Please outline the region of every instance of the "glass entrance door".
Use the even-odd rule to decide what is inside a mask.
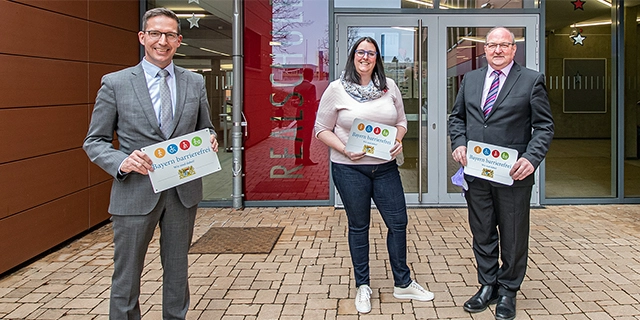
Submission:
[[[447,134],[447,120],[464,73],[486,65],[483,46],[486,33],[494,26],[506,26],[515,33],[518,48],[516,62],[535,70],[539,70],[538,15],[486,15],[482,16],[444,15],[415,15],[411,14],[393,15],[338,15],[336,17],[336,47],[334,61],[334,74],[337,78],[344,67],[350,45],[363,36],[373,37],[379,45],[386,75],[397,83],[401,91],[408,120],[408,131],[403,141],[404,159],[399,163],[407,204],[413,206],[461,205],[465,203],[459,188],[451,184],[450,177],[459,167],[451,158],[450,143]],[[538,203],[537,189],[532,198],[532,202]],[[341,205],[340,198],[336,193],[336,204]]]

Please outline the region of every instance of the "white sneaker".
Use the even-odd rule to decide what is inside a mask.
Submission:
[[[424,288],[414,281],[412,281],[410,285],[406,288],[394,287],[394,291],[393,294],[395,298],[400,299],[412,299],[420,301],[430,301],[434,299],[434,294],[424,289]]]
[[[371,310],[371,306],[370,297],[372,293],[371,288],[367,285],[360,285],[357,290],[355,301],[356,310],[361,313],[369,313]]]

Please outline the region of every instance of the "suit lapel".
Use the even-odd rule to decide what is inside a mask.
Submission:
[[[141,64],[138,64],[132,73],[131,82],[133,90],[138,100],[143,112],[151,125],[157,133],[161,136],[163,135],[158,124],[158,120],[151,100],[144,71]]]
[[[484,85],[487,71],[488,67],[487,66],[480,68],[476,74],[477,79],[468,79],[473,80],[472,82],[474,86],[474,92],[470,95],[479,97],[476,102],[478,107],[473,109],[478,112],[484,117],[483,110],[484,102],[482,98]]]
[[[173,124],[172,127],[172,134],[175,129],[183,112],[186,99],[187,88],[188,84],[188,78],[185,74],[186,70],[182,68],[176,66],[174,67],[176,78],[176,104]]]

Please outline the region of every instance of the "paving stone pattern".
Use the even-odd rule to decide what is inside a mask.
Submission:
[[[190,254],[190,274],[191,304],[187,319],[345,319],[403,320],[411,319],[494,319],[495,306],[474,315],[464,312],[461,304],[478,289],[465,208],[421,208],[409,210],[408,243],[408,258],[413,275],[418,282],[435,293],[435,301],[415,302],[395,299],[392,294],[393,283],[385,243],[386,230],[378,213],[374,210],[371,231],[371,264],[372,310],[369,315],[358,315],[353,302],[356,292],[352,275],[347,240],[347,222],[344,211],[330,207],[280,207],[237,210],[226,208],[198,209],[194,242],[211,227],[281,227],[285,228],[270,254]],[[532,209],[529,269],[517,301],[517,319],[640,319],[640,205],[586,205],[582,206],[553,206]],[[108,319],[108,302],[113,253],[111,225],[107,224],[26,266],[0,278],[0,319]],[[161,319],[161,268],[159,258],[158,233],[150,245],[142,280],[141,308],[145,320]]]

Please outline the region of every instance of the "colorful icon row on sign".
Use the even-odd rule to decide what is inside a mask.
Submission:
[[[366,127],[364,123],[359,123],[356,128],[360,131],[364,131],[368,133],[372,133],[372,132],[376,135],[382,134],[382,136],[387,137],[390,133],[388,129],[382,129],[379,127],[374,127],[371,125],[366,125]]]
[[[500,151],[496,149],[492,150],[488,148],[482,148],[479,146],[475,146],[473,151],[477,154],[481,154],[481,153],[486,156],[491,156],[494,158],[500,158],[505,161],[509,159],[509,154],[506,152],[500,152]]]
[[[202,139],[198,136],[196,136],[191,139],[191,143],[187,140],[183,140],[179,143],[179,147],[175,144],[170,144],[165,148],[158,148],[154,150],[154,155],[158,158],[163,158],[167,153],[172,154],[177,153],[179,149],[186,151],[192,146],[190,145],[196,146],[200,146],[202,143]]]

